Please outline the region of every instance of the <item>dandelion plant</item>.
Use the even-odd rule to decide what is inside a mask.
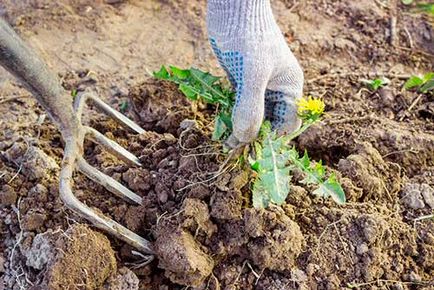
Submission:
[[[326,170],[321,161],[312,163],[306,151],[301,158],[295,147],[290,147],[290,141],[297,137],[320,119],[324,111],[324,104],[321,100],[310,97],[301,99],[298,103],[298,113],[303,122],[301,128],[290,135],[284,136],[279,136],[274,132],[271,131],[269,123],[265,123],[262,127],[259,139],[254,143],[255,153],[255,158],[250,158],[251,168],[257,172],[257,177],[253,184],[252,200],[254,208],[267,208],[271,202],[278,205],[283,204],[290,191],[291,177],[291,172],[295,170],[300,170],[305,176],[301,183],[308,185],[316,185],[318,188],[312,194],[325,198],[331,197],[337,204],[344,204],[346,200],[344,191],[336,179],[336,175],[330,174],[327,178]]]

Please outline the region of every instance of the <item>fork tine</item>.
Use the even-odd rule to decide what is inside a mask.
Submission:
[[[78,169],[83,173],[87,176],[87,177],[95,182],[100,184],[106,188],[106,189],[114,194],[119,197],[131,203],[134,203],[140,205],[142,202],[142,198],[109,176],[101,172],[94,167],[90,165],[81,157],[77,160]]]
[[[154,254],[152,247],[150,242],[109,218],[102,214],[96,212],[78,200],[73,194],[69,183],[69,179],[60,179],[60,192],[61,198],[68,208],[79,214],[80,216],[85,218],[99,228],[111,234],[143,252],[149,254]],[[149,261],[152,261],[153,255]]]
[[[82,115],[84,107],[86,104],[87,99],[89,94],[83,93],[79,93],[75,98],[73,104],[73,108],[76,114],[76,116],[80,124],[82,123]]]
[[[114,155],[118,157],[127,163],[138,166],[141,166],[139,159],[133,154],[121,146],[115,141],[111,140],[95,129],[90,127],[85,127],[86,132],[89,136],[91,140],[98,144],[102,145],[107,149]]]
[[[145,253],[153,255],[154,253],[151,243],[145,239],[131,231],[125,227],[102,214],[96,212],[81,202],[73,195],[70,183],[70,178],[64,178],[60,177],[59,187],[60,197],[67,207],[81,216],[85,218],[98,228],[111,234],[123,241]],[[154,259],[154,256],[150,256],[148,263]]]
[[[145,130],[143,129],[133,121],[121,113],[111,107],[104,102],[98,97],[91,93],[85,93],[90,100],[101,110],[111,117],[116,120],[120,123],[136,132],[136,133],[141,134],[145,132]]]

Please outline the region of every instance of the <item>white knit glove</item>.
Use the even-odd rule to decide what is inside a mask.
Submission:
[[[274,18],[269,0],[208,0],[208,9],[207,16],[209,38],[213,49],[221,66],[226,72],[237,93],[235,106],[233,110],[233,133],[226,143],[233,148],[240,143],[248,143],[256,138],[264,118],[270,120],[274,129],[277,129],[279,134],[284,134],[292,132],[300,127],[301,123],[297,115],[296,101],[301,97],[304,78],[302,70],[296,59],[290,50]]]

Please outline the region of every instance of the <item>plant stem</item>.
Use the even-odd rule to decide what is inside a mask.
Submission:
[[[278,173],[277,162],[276,153],[274,150],[271,138],[270,139],[270,135],[268,135],[266,140],[268,141],[268,145],[270,146],[271,150],[270,149],[272,159],[273,169],[274,174],[273,175],[273,179],[276,186],[278,192],[280,193],[281,191],[278,180],[278,176],[277,171]]]
[[[288,141],[288,142],[294,139],[300,135],[305,131],[318,120],[308,120],[303,123],[303,124],[300,128],[287,136],[286,138]]]

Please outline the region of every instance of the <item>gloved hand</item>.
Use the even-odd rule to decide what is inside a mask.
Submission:
[[[301,121],[297,115],[296,101],[301,97],[304,78],[302,70],[296,59],[290,50],[274,18],[269,0],[208,0],[207,22],[210,42],[218,61],[227,74],[233,86],[236,90],[236,101],[233,111],[233,132],[227,142],[227,146],[234,147],[241,143],[248,143],[256,138],[264,118],[271,121],[273,129],[277,129],[279,134],[291,133],[300,127]]]

